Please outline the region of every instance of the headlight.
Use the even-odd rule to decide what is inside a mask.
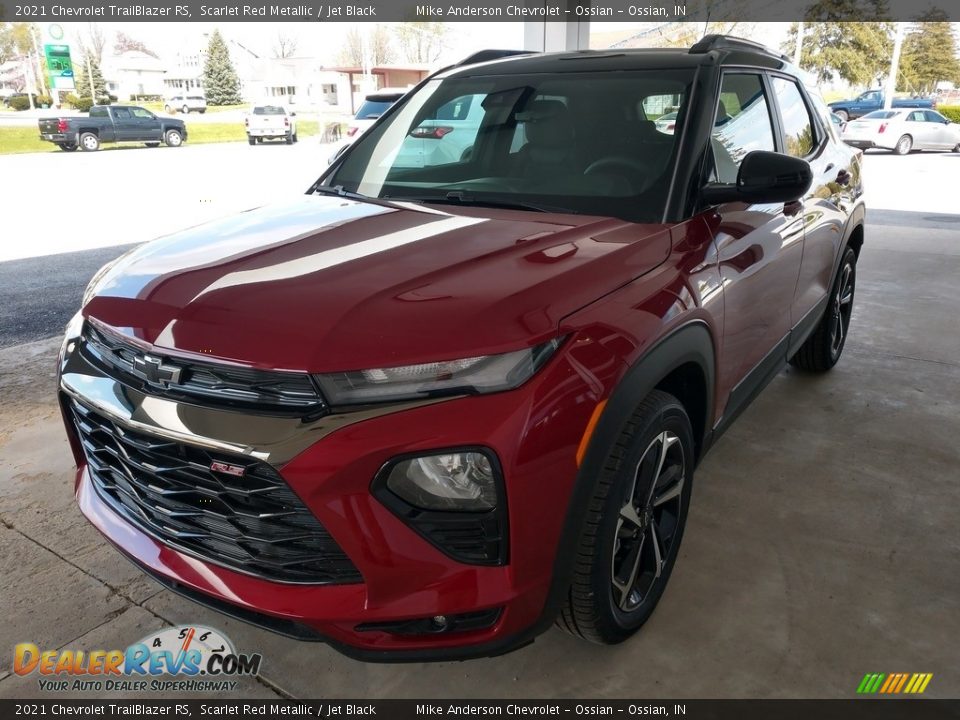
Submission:
[[[471,451],[419,456],[399,461],[394,464],[386,477],[386,487],[411,505],[426,510],[467,511],[488,511],[497,507],[497,490],[494,475],[494,465],[484,452]]]
[[[560,340],[552,340],[539,346],[509,353],[419,364],[415,365],[326,374],[316,376],[329,404],[339,406],[403,400],[462,394],[483,394],[513,389],[522,384],[541,368],[560,344]]]

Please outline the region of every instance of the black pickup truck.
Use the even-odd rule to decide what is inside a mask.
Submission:
[[[162,142],[171,147],[179,147],[187,138],[185,123],[180,119],[160,117],[142,107],[122,105],[92,106],[87,116],[49,117],[39,119],[40,139],[52,142],[65,151],[72,152],[79,148],[85,151],[97,151],[102,143],[117,142],[143,142],[149,147],[156,147]]]

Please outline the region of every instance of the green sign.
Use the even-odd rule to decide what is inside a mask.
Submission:
[[[69,45],[63,44],[44,44],[44,50],[48,74],[50,81],[51,87],[60,90],[70,90],[75,89],[74,72]]]

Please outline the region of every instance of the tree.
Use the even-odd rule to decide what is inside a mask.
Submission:
[[[934,10],[923,15],[918,22],[904,39],[897,88],[911,92],[932,93],[940,81],[956,81],[960,76],[960,62],[957,58],[957,42],[946,14],[941,11]]]
[[[399,25],[395,32],[402,56],[406,62],[426,64],[435,62],[444,50],[446,36],[449,30],[449,25],[441,22],[406,22]]]
[[[99,59],[95,56],[95,52],[84,46],[81,50],[81,56],[78,63],[74,64],[75,84],[75,94],[81,98],[92,98],[93,104],[106,103],[109,99],[105,81],[101,72]],[[90,76],[92,72],[95,95],[91,95],[90,86]]]
[[[277,33],[275,41],[272,48],[273,57],[279,59],[284,59],[294,57],[298,47],[298,43],[296,39],[281,30]]]
[[[97,23],[88,23],[86,32],[84,36],[81,40],[81,45],[85,48],[89,49],[91,56],[98,64],[102,61],[104,51],[107,45],[107,37],[101,25]]]
[[[214,30],[210,38],[203,74],[203,80],[207,103],[214,106],[223,105],[238,104],[242,102],[240,91],[240,82],[231,60],[228,48],[219,30]]]
[[[394,57],[390,33],[383,27],[378,24],[373,26],[372,32],[367,32],[365,25],[362,31],[354,27],[346,33],[340,57],[341,61],[345,64],[357,67],[364,67],[364,45],[366,45],[366,50],[371,67],[391,62]],[[366,40],[361,32],[367,33]]]
[[[143,42],[131,37],[122,31],[118,31],[114,45],[114,53],[118,55],[130,51],[137,51],[148,55],[154,58],[159,56],[147,47]]]
[[[889,71],[893,42],[892,38],[893,24],[889,22],[841,22],[807,22],[802,42],[800,64],[802,68],[816,75],[821,81],[828,82],[834,80],[837,76],[853,85],[861,86],[882,84],[883,79]],[[796,45],[797,23],[792,23],[782,50],[791,56]]]

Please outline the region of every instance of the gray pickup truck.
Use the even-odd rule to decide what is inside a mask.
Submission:
[[[180,119],[160,117],[140,106],[113,105],[91,107],[88,116],[49,117],[39,119],[40,138],[59,146],[64,151],[72,152],[80,148],[85,151],[97,151],[102,143],[121,142],[141,142],[150,147],[156,147],[162,142],[171,147],[178,147],[188,138],[185,123]]]

